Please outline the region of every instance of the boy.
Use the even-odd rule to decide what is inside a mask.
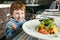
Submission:
[[[18,29],[22,27],[21,26],[25,21],[26,23],[25,16],[25,5],[19,1],[20,2],[16,2],[12,3],[11,7],[10,8],[10,17],[11,17],[9,21],[7,22],[6,27],[6,38],[8,38],[12,36],[14,32],[18,30]]]

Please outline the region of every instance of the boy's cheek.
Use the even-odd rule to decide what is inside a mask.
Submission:
[[[19,15],[15,15],[15,17],[19,17]]]
[[[25,17],[24,13],[23,15],[20,15],[20,18],[25,18]]]

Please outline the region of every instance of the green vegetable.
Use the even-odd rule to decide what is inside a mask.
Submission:
[[[44,22],[42,20],[40,23],[40,26],[44,26]]]
[[[52,25],[49,25],[45,28],[48,32],[49,30],[51,26]]]

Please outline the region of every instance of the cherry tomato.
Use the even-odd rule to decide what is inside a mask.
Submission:
[[[53,33],[53,31],[54,33],[53,28],[51,28],[49,29],[50,33]]]

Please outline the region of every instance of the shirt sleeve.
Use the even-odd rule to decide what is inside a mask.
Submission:
[[[10,24],[7,23],[6,26],[6,31],[5,29],[6,33],[6,38],[10,38],[8,37],[12,36],[12,31],[10,29]]]
[[[22,25],[27,21],[25,19],[20,22],[20,27],[22,27]]]

